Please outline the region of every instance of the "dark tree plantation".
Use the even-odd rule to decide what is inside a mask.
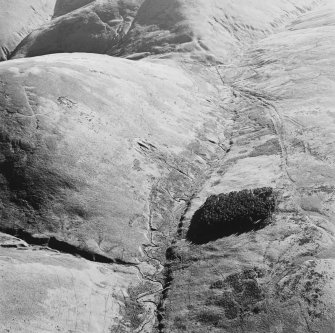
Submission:
[[[187,239],[196,244],[201,244],[234,234],[239,234],[264,227],[270,220],[271,216],[275,209],[275,199],[273,189],[269,188],[259,188],[252,190],[244,190],[237,192],[231,192],[227,194],[222,194],[210,196],[205,203],[193,216],[191,222],[187,235]]]

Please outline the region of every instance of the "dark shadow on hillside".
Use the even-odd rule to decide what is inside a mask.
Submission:
[[[128,266],[136,266],[136,264],[129,262],[124,261],[118,258],[111,258],[106,255],[101,254],[84,248],[79,247],[65,241],[60,240],[55,237],[41,234],[33,234],[20,228],[4,228],[0,226],[0,232],[10,235],[25,241],[27,243],[32,246],[41,246],[46,247],[50,249],[80,257],[90,261],[103,263],[114,264],[118,264]]]
[[[53,18],[56,18],[60,16],[68,13],[72,11],[82,7],[94,1],[95,0],[57,0],[55,4],[54,13]]]

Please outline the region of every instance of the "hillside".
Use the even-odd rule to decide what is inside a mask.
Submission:
[[[334,241],[334,188],[335,184],[334,85],[335,6],[332,1],[246,0],[96,0],[18,1],[9,5],[0,1],[1,13],[7,12],[0,35],[0,47],[3,51],[0,66],[0,331],[16,333],[23,332],[145,332],[149,333],[206,332],[246,333],[309,332],[334,332],[335,267],[333,255]]]

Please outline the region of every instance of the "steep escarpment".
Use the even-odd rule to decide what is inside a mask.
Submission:
[[[334,327],[333,196],[334,191],[333,148],[333,68],[334,6],[328,1],[221,1],[100,0],[96,1],[57,1],[53,20],[28,35],[16,49],[14,59],[0,65],[0,228],[6,234],[0,234],[1,294],[0,328],[14,332],[53,332],[69,330],[83,332],[265,332],[332,332]],[[22,305],[17,311],[18,296]]]

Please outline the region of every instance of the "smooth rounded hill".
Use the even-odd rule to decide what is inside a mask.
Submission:
[[[190,146],[197,136],[197,129],[194,125],[201,122],[211,109],[211,105],[203,102],[207,91],[197,92],[197,86],[202,84],[200,79],[196,86],[183,71],[171,66],[146,62],[139,63],[102,55],[74,54],[63,54],[6,62],[1,64],[0,109],[0,150],[1,226],[2,230],[23,229],[31,233],[42,233],[52,235],[82,248],[114,258],[134,258],[141,256],[140,245],[148,241],[148,216],[150,212],[150,193],[157,180],[170,171],[177,173],[173,178],[184,177],[184,182],[189,182],[191,175],[183,174],[191,167],[193,159],[197,159],[196,150]],[[213,145],[206,143],[210,151]]]

